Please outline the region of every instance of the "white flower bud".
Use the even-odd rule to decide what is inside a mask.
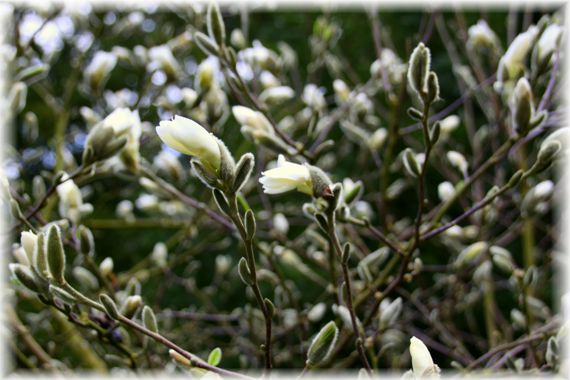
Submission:
[[[281,213],[278,213],[274,215],[273,220],[273,225],[274,227],[280,234],[285,235],[288,233],[289,229],[289,223],[286,217]]]
[[[545,30],[542,34],[538,41],[537,52],[537,56],[538,62],[542,62],[551,54],[555,52],[558,47],[563,32],[563,28],[556,24],[550,24]],[[551,56],[549,60],[552,60]]]
[[[23,248],[26,255],[30,262],[31,262],[33,258],[33,254],[35,247],[37,243],[37,235],[30,231],[22,231],[20,240],[22,248]]]
[[[326,304],[322,302],[315,305],[311,308],[307,314],[307,316],[308,320],[312,322],[316,322],[320,320],[324,315],[326,311]]]
[[[163,268],[167,266],[167,262],[168,252],[166,245],[162,242],[157,242],[154,246],[153,250],[151,254],[152,261],[159,267]]]
[[[414,336],[410,340],[410,345],[409,349],[412,360],[412,365],[413,373],[415,377],[432,377],[437,376],[439,371],[438,367],[434,363],[430,353],[428,349],[424,343],[419,339]]]
[[[221,159],[220,149],[218,143],[218,139],[197,123],[192,120],[176,115],[173,120],[167,120],[161,121],[158,127],[156,127],[156,131],[162,141],[170,147],[184,154],[194,156],[199,159],[202,164],[213,172],[217,172],[220,167]]]
[[[283,155],[279,155],[277,163],[277,167],[266,171],[262,172],[262,177],[258,180],[263,186],[263,191],[267,194],[277,194],[296,189],[307,194],[312,195],[312,188],[313,186],[310,172],[306,166],[286,161],[285,157]]]
[[[66,178],[70,178],[66,172],[62,178],[63,183],[59,184],[56,190],[59,197],[59,212],[60,216],[67,218],[74,223],[77,223],[80,219],[82,215],[92,210],[92,206],[88,204],[83,203],[82,195],[80,189],[72,180]]]
[[[260,81],[263,88],[264,89],[280,86],[280,82],[278,78],[270,72],[265,70],[266,71],[261,72],[260,77]]]
[[[442,136],[443,135],[448,135],[456,129],[460,124],[460,118],[456,115],[450,115],[440,121],[440,127]]]
[[[233,29],[230,35],[230,43],[235,47],[238,49],[242,49],[246,47],[246,41],[242,31],[239,29]]]
[[[447,154],[447,158],[451,165],[458,169],[463,175],[467,175],[468,164],[465,158],[461,153],[454,151],[449,151]]]
[[[151,61],[151,65],[155,65],[159,69],[165,72],[167,76],[174,79],[178,77],[181,71],[181,69],[169,46],[165,45],[161,45],[153,47],[148,50],[148,56]]]
[[[196,100],[197,100],[198,96],[197,92],[194,89],[186,87],[181,89],[182,97],[184,104],[188,107],[193,107]]]
[[[347,101],[349,97],[350,93],[350,89],[348,87],[345,82],[339,79],[335,79],[333,83],[333,87],[335,94],[335,101],[339,104],[341,104]]]
[[[452,183],[447,181],[443,182],[438,185],[438,195],[441,201],[446,201],[451,198],[454,194],[455,193],[455,189]]]
[[[277,104],[295,97],[295,93],[293,89],[287,86],[279,86],[275,87],[272,87],[265,90],[259,95],[259,100],[265,103],[272,104]]]
[[[538,30],[536,26],[532,25],[527,31],[518,35],[511,43],[503,57],[501,58],[497,75],[497,82],[503,82],[509,79],[517,77],[524,68],[524,62],[527,56],[534,44]]]
[[[235,118],[242,127],[249,127],[255,130],[256,129],[261,130],[268,133],[273,134],[273,129],[269,121],[262,113],[243,106],[232,106],[232,112]]]
[[[202,61],[198,67],[195,78],[195,88],[201,91],[206,91],[212,87],[216,84],[215,79],[217,74],[217,70],[216,63],[217,65],[217,60],[213,58],[208,58]]]
[[[18,263],[23,265],[26,266],[30,266],[31,261],[30,260],[27,255],[25,249],[22,247],[18,247],[14,249],[13,250],[13,255]]]
[[[99,267],[101,274],[101,275],[106,276],[110,274],[113,270],[114,264],[113,259],[109,257],[107,257],[100,263]]]
[[[479,20],[476,24],[471,26],[468,30],[468,37],[467,46],[472,47],[476,49],[484,48],[489,49],[496,49],[500,46],[499,40],[497,36],[494,31],[490,28],[485,20]]]
[[[384,144],[387,138],[388,133],[386,129],[387,128],[379,128],[371,134],[369,141],[370,148],[373,150],[377,150],[381,148]]]
[[[158,206],[158,199],[155,195],[149,194],[142,194],[136,199],[135,204],[138,209],[145,211],[150,211],[156,209]]]
[[[216,267],[216,271],[221,274],[225,274],[230,268],[231,262],[231,258],[227,255],[219,255],[217,256],[216,257],[215,265]]]
[[[111,72],[117,64],[117,57],[112,53],[101,51],[97,51],[90,62],[87,66],[85,70],[85,74],[88,81],[92,89],[98,89],[104,85],[108,79]]]
[[[323,111],[326,107],[326,102],[323,94],[319,88],[314,84],[309,84],[305,86],[303,91],[302,98],[306,105],[312,108],[316,111]]]

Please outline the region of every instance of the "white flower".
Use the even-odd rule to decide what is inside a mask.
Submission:
[[[388,133],[386,129],[384,128],[380,128],[370,135],[369,144],[373,150],[377,150],[381,148],[385,142],[387,138]]]
[[[451,165],[457,168],[462,174],[466,175],[467,173],[468,165],[467,161],[464,156],[460,153],[455,151],[449,151],[447,154],[447,158]]]
[[[176,115],[173,120],[167,120],[161,121],[158,127],[156,127],[156,131],[162,141],[170,147],[184,154],[194,156],[200,160],[205,166],[215,172],[219,169],[221,161],[220,149],[218,145],[218,139],[197,123],[187,118]]]
[[[263,191],[268,194],[276,194],[285,192],[296,189],[310,195],[312,194],[312,182],[309,170],[306,166],[289,162],[285,160],[284,156],[279,155],[277,165],[278,167],[262,172],[262,177],[258,180],[263,186]]]
[[[291,99],[296,95],[293,89],[287,86],[278,86],[276,87],[272,87],[268,88],[262,92],[259,97],[259,100],[265,103],[275,104]]]
[[[284,235],[288,234],[289,228],[289,223],[286,217],[281,213],[276,213],[273,218],[273,225],[276,230],[280,233]]]
[[[538,61],[541,62],[550,54],[556,51],[557,48],[560,41],[560,37],[563,32],[563,28],[556,24],[550,24],[545,30],[541,36],[538,42]]]
[[[474,47],[482,47],[495,48],[499,46],[499,40],[497,36],[494,31],[490,28],[485,20],[479,20],[476,24],[471,26],[468,30],[468,39],[467,44]]]
[[[344,81],[343,81],[339,79],[335,79],[333,82],[333,87],[335,94],[335,98],[336,102],[340,104],[346,102],[348,99],[350,94],[350,90]]]
[[[108,257],[107,257],[100,263],[99,267],[101,274],[101,275],[106,276],[112,272],[113,271],[114,263],[112,258]]]
[[[81,192],[78,186],[72,181],[66,173],[62,178],[62,183],[58,186],[56,190],[60,199],[59,204],[59,210],[60,216],[67,218],[76,224],[82,215],[91,212],[93,209],[92,205],[87,203],[84,204]]]
[[[165,72],[169,76],[173,78],[177,77],[181,70],[180,66],[172,53],[172,51],[169,46],[165,45],[161,45],[153,47],[148,50],[148,56],[154,65],[159,69]]]
[[[524,61],[534,44],[538,30],[536,26],[532,25],[526,32],[520,34],[513,40],[500,62],[497,77],[498,82],[504,82],[504,74],[507,74],[509,79],[515,77],[524,67]]]
[[[459,126],[460,122],[460,118],[456,115],[450,115],[440,121],[440,125],[441,133],[446,135],[450,134],[453,131]]]
[[[127,219],[134,219],[133,210],[134,207],[132,202],[128,200],[122,200],[117,204],[116,209],[116,215],[119,217]]]
[[[140,139],[142,132],[141,121],[137,110],[132,111],[127,108],[117,108],[102,121],[103,128],[112,128],[116,137],[126,136],[127,141],[121,152],[121,159],[126,166],[133,169],[137,170],[140,157],[139,149],[140,145]]]
[[[264,89],[268,89],[268,88],[280,86],[280,82],[278,78],[270,72],[268,71],[262,71],[260,75],[260,80],[261,84]]]
[[[410,340],[410,345],[409,349],[412,360],[412,366],[413,372],[415,377],[431,377],[438,374],[439,368],[435,365],[433,361],[430,353],[428,349],[424,343],[419,339],[414,336]]]
[[[452,197],[455,192],[455,188],[451,182],[446,181],[441,183],[438,186],[438,195],[441,201],[446,201]]]
[[[30,262],[32,261],[33,255],[34,250],[37,242],[37,237],[33,232],[29,231],[24,231],[21,233],[20,242],[22,247],[26,255]]]
[[[272,127],[269,121],[262,113],[243,106],[232,106],[232,112],[235,118],[242,127],[248,127],[254,130],[261,130],[269,133],[273,133]]]
[[[319,88],[314,84],[307,84],[304,89],[302,96],[302,100],[310,107],[317,111],[322,111],[326,106],[326,102],[323,94]]]
[[[197,92],[193,89],[186,87],[181,89],[182,97],[182,98],[184,102],[187,107],[191,107],[194,106],[195,101],[197,100],[198,96]]]
[[[166,246],[163,242],[159,242],[154,245],[153,250],[151,254],[152,261],[158,266],[162,268],[167,267],[167,263],[168,251]]]
[[[145,211],[149,211],[154,209],[158,207],[158,199],[155,195],[149,194],[142,194],[136,199],[135,204],[138,209]]]
[[[85,70],[85,74],[89,82],[93,88],[96,88],[107,80],[110,73],[116,65],[117,61],[117,57],[112,53],[101,51],[96,52],[91,61],[87,66]]]
[[[218,67],[218,61],[213,57],[209,57],[200,63],[197,69],[195,79],[195,87],[196,89],[204,91],[210,88],[217,83],[215,80],[217,75]]]

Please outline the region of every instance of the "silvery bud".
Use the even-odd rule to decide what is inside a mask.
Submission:
[[[54,281],[58,285],[63,285],[66,283],[64,275],[65,267],[65,255],[59,227],[52,225],[48,231],[47,238],[47,260],[49,269]]]
[[[112,298],[105,294],[101,294],[99,297],[100,302],[103,306],[105,310],[109,317],[113,319],[119,319],[120,315],[116,304],[113,300]]]
[[[321,329],[312,342],[307,353],[307,359],[306,364],[310,367],[317,365],[325,361],[330,354],[336,343],[339,331],[334,321],[331,321]]]
[[[524,135],[528,132],[532,117],[534,113],[533,96],[530,85],[527,79],[523,77],[517,83],[513,93],[511,102],[512,124],[514,133]]]
[[[235,48],[239,49],[243,49],[246,47],[247,43],[245,39],[245,37],[243,33],[240,29],[233,29],[230,35],[230,42]]]
[[[142,318],[144,326],[149,330],[156,333],[158,332],[158,327],[156,317],[153,311],[149,306],[145,305],[143,308],[142,314]]]
[[[26,84],[22,82],[16,82],[12,87],[9,94],[9,100],[11,108],[14,113],[18,113],[23,110],[26,104],[27,93],[27,89],[28,89]]]
[[[221,13],[218,4],[211,2],[208,8],[207,15],[207,25],[208,33],[211,38],[215,40],[218,45],[223,45],[225,40],[225,27]]]
[[[380,317],[379,324],[379,329],[383,330],[393,325],[400,314],[402,310],[402,301],[401,297],[399,297],[393,301],[386,299],[382,301],[379,307],[379,313]]]
[[[428,81],[430,66],[430,51],[423,43],[419,43],[412,53],[409,63],[408,72],[408,81],[412,89],[422,98],[428,93]]]
[[[402,156],[403,162],[406,169],[409,174],[414,177],[419,177],[421,174],[421,168],[416,158],[416,155],[411,148],[406,148]]]
[[[458,257],[455,262],[456,266],[460,267],[466,264],[468,264],[474,261],[484,252],[488,249],[488,243],[484,241],[479,241],[468,246],[461,251]]]

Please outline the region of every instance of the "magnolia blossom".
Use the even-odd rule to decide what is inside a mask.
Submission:
[[[121,159],[126,166],[134,169],[138,168],[140,156],[139,150],[140,146],[140,139],[142,132],[141,121],[137,110],[132,111],[127,108],[117,108],[102,121],[103,128],[112,128],[116,137],[126,136],[127,141],[121,152]]]
[[[518,35],[512,42],[504,55],[501,59],[497,76],[498,81],[501,82],[505,80],[504,75],[507,74],[509,78],[515,77],[524,67],[524,61],[530,51],[534,45],[535,40],[538,30],[536,26],[532,25],[527,31]]]
[[[277,86],[268,88],[261,93],[259,97],[259,100],[266,103],[274,104],[282,102],[286,100],[292,99],[295,95],[295,93],[293,89],[287,86]]]
[[[558,47],[560,41],[560,37],[563,32],[563,28],[556,24],[550,24],[545,30],[542,34],[538,41],[538,61],[541,62],[550,54],[555,52]]]
[[[180,65],[179,65],[170,48],[166,45],[161,45],[153,47],[148,50],[148,56],[154,65],[159,69],[165,72],[169,77],[176,78],[181,71]]]
[[[170,147],[184,154],[194,156],[200,160],[205,166],[215,172],[220,168],[221,156],[217,138],[197,123],[187,118],[177,115],[171,120],[167,120],[161,121],[158,127],[156,127],[156,131],[162,141]]]
[[[482,47],[495,48],[499,46],[499,40],[497,36],[493,30],[489,26],[485,20],[479,20],[476,24],[471,26],[468,30],[468,46],[478,47]]]
[[[247,127],[251,128],[255,130],[261,130],[272,134],[273,130],[269,121],[262,113],[243,106],[232,106],[232,112],[235,118],[240,124],[243,127]]]
[[[454,151],[449,151],[447,154],[447,158],[450,163],[465,175],[467,174],[468,164],[467,160],[465,158],[461,153]]]
[[[409,349],[412,361],[412,365],[413,373],[415,377],[430,377],[437,376],[439,370],[438,366],[434,364],[430,353],[428,349],[424,343],[419,339],[414,336],[410,340],[410,345]]]
[[[32,261],[33,255],[34,250],[37,243],[37,235],[30,231],[23,231],[21,234],[20,240],[21,246],[30,262]]]
[[[61,216],[70,219],[73,223],[77,223],[82,215],[92,212],[93,208],[91,204],[87,203],[83,203],[83,200],[81,192],[78,186],[69,177],[67,173],[62,178],[62,183],[58,185],[56,190],[60,199],[59,202],[59,212]]]
[[[322,111],[326,106],[326,102],[323,94],[319,88],[314,84],[307,84],[304,89],[302,96],[302,100],[310,107],[317,111]]]
[[[96,52],[91,61],[86,67],[85,72],[86,77],[93,88],[96,88],[100,85],[106,81],[111,71],[113,70],[117,63],[117,57],[112,53],[101,51]]]
[[[262,172],[262,177],[258,180],[263,186],[264,192],[268,194],[276,194],[285,192],[296,189],[307,194],[312,195],[312,180],[309,170],[306,166],[289,162],[281,155],[279,155],[277,165],[275,168]]]
[[[268,71],[262,71],[259,78],[262,86],[264,89],[268,89],[268,88],[280,86],[280,82],[278,78],[270,72]]]
[[[438,185],[438,195],[441,201],[446,201],[449,199],[453,196],[455,192],[455,188],[452,183],[448,181],[444,181]]]

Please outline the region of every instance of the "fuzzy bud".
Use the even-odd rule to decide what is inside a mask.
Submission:
[[[321,329],[312,342],[307,353],[307,366],[313,366],[318,365],[326,360],[335,346],[339,330],[335,323],[331,321]]]

